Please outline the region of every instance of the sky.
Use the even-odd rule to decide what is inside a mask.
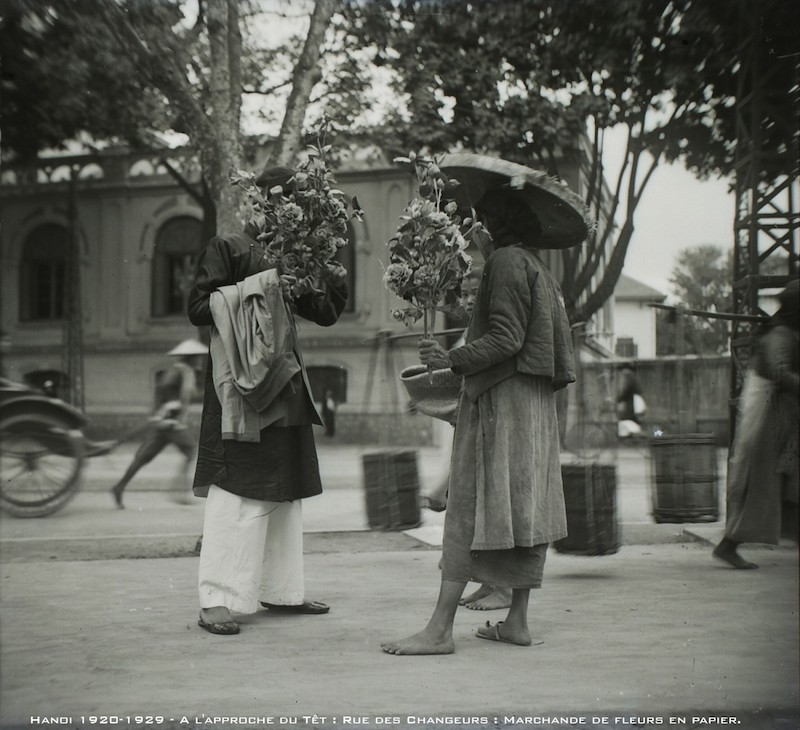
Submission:
[[[668,295],[671,291],[670,278],[680,252],[684,249],[703,244],[718,245],[725,253],[733,248],[735,196],[731,189],[732,178],[712,178],[701,181],[678,161],[674,163],[661,162],[656,168],[637,207],[634,220],[635,230],[626,255],[623,273]],[[604,158],[609,183],[617,181],[616,173],[624,157],[626,129],[622,125],[607,130]],[[621,224],[624,219],[622,214],[618,214],[616,223]]]
[[[663,164],[658,167],[647,187],[635,214],[635,232],[626,257],[623,273],[669,295],[671,288],[669,281],[677,256],[682,249],[702,244],[716,244],[726,252],[733,247],[733,233],[735,206],[735,196],[730,189],[730,180],[725,178],[700,181],[679,163]]]

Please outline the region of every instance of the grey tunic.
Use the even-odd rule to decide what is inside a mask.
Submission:
[[[551,379],[542,376],[516,375],[501,382],[482,395],[475,404],[463,395],[456,428],[443,541],[442,576],[445,580],[475,581],[516,588],[535,588],[541,585],[546,544],[566,536],[566,516],[560,468],[558,427]]]
[[[557,282],[532,252],[521,248],[500,248],[488,257],[464,346],[451,351],[454,372],[466,375],[456,428],[443,543],[442,577],[447,580],[472,580],[513,588],[535,588],[541,584],[547,544],[566,536],[566,516],[560,468],[559,439],[554,391],[574,380],[573,356],[568,322]]]

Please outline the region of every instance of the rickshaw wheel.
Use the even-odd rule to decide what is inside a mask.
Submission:
[[[20,414],[0,418],[0,510],[17,517],[40,517],[48,515],[64,507],[78,490],[84,456],[82,438],[74,433],[59,419],[47,414]]]

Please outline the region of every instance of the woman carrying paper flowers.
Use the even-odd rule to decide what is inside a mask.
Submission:
[[[455,311],[461,304],[461,284],[471,265],[471,257],[465,252],[469,244],[483,227],[471,217],[460,218],[456,202],[446,199],[446,194],[457,186],[457,182],[447,178],[434,160],[412,155],[394,160],[413,166],[418,182],[420,195],[412,200],[401,216],[401,222],[395,235],[388,243],[390,258],[383,277],[385,285],[408,304],[405,308],[392,310],[393,317],[407,324],[423,319],[423,333],[426,338],[434,331],[436,311]]]
[[[466,582],[473,581],[512,589],[511,605],[506,620],[478,628],[479,638],[525,646],[536,643],[526,622],[530,589],[541,587],[547,544],[566,536],[566,517],[561,477],[554,391],[575,380],[570,329],[558,285],[535,253],[536,249],[579,245],[588,233],[581,201],[560,184],[527,167],[480,155],[448,155],[441,161],[438,168],[461,183],[452,192],[457,210],[474,207],[491,236],[479,230],[476,239],[486,260],[465,344],[448,352],[428,336],[419,342],[420,361],[432,369],[448,368],[465,377],[456,427],[443,541],[441,586],[434,612],[422,632],[381,645],[390,654],[445,654],[454,652],[453,622]]]

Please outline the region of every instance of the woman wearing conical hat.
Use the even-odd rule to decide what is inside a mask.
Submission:
[[[419,346],[421,362],[434,368],[451,368],[465,379],[456,426],[443,541],[440,593],[428,624],[417,634],[381,644],[384,651],[394,655],[445,654],[454,652],[453,622],[465,585],[471,581],[512,590],[511,605],[504,621],[478,627],[478,638],[524,646],[542,642],[532,637],[527,618],[530,591],[541,586],[548,544],[566,536],[566,516],[561,476],[555,391],[575,380],[570,328],[559,287],[536,252],[537,247],[576,246],[588,232],[579,206],[538,185],[535,175],[519,178],[515,174],[528,168],[472,155],[451,165],[459,170],[453,174],[473,198],[460,203],[474,206],[492,237],[482,242],[486,261],[464,346],[447,351],[433,340],[422,340]]]

